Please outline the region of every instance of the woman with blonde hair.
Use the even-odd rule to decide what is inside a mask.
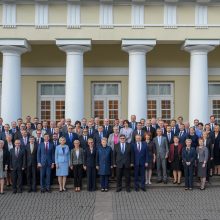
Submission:
[[[59,188],[60,188],[59,191],[61,192],[66,191],[65,184],[66,186],[66,179],[68,175],[68,171],[70,158],[70,153],[68,145],[66,145],[66,141],[65,137],[61,137],[59,140],[60,145],[57,146],[55,150],[55,156],[56,172],[56,176],[58,176]]]

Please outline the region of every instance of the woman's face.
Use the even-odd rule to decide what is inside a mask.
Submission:
[[[128,128],[126,127],[128,127],[128,123],[126,122],[124,122],[124,127]]]
[[[203,140],[200,139],[199,141],[199,145],[202,146],[203,146],[203,142],[204,144]]]
[[[195,132],[193,128],[190,128],[190,134],[194,134],[194,132]]]
[[[178,138],[174,138],[174,143],[177,144],[179,143],[179,139]]]
[[[103,147],[106,147],[107,145],[107,141],[106,140],[102,140],[102,142],[101,142]]]
[[[114,134],[118,134],[119,132],[118,133],[118,128],[114,128],[114,130],[113,128]]]
[[[66,140],[62,138],[60,141],[60,144],[63,145],[66,143]]]
[[[79,149],[79,144],[80,146],[79,142],[75,142],[77,143],[74,143],[75,148],[78,149]]]
[[[145,136],[146,140],[146,141],[150,140],[150,136],[148,135]]]

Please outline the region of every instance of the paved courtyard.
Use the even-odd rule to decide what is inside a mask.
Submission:
[[[71,190],[62,194],[54,190],[51,194],[32,193],[30,194],[26,192],[14,195],[11,191],[7,191],[5,194],[0,196],[0,219],[3,220],[30,220],[34,219],[38,220],[43,219],[49,220],[56,219],[60,219],[71,220],[69,219],[84,220],[90,219],[99,220],[114,220],[127,219],[136,220],[156,219],[154,220],[165,219],[169,220],[172,219],[183,219],[220,220],[220,187],[215,187],[209,188],[204,191],[196,189],[192,191],[184,191],[183,187],[177,188],[166,187],[162,188],[152,188],[147,190],[147,192],[133,192],[129,193],[123,192],[117,193],[113,190],[107,193],[103,193],[98,191],[95,193],[90,193],[83,191],[80,193],[76,193]]]

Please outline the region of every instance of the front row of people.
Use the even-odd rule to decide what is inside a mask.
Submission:
[[[122,191],[122,176],[125,175],[125,181],[126,191],[130,193],[130,187],[131,167],[134,167],[134,185],[135,191],[146,190],[145,185],[151,183],[152,170],[156,160],[158,183],[162,182],[167,183],[167,171],[166,161],[170,162],[174,177],[173,184],[180,184],[183,169],[184,170],[185,180],[185,189],[193,189],[193,177],[196,164],[197,168],[197,172],[201,182],[201,190],[205,189],[205,185],[207,173],[207,165],[209,157],[209,152],[208,148],[204,146],[204,142],[202,138],[199,139],[199,145],[197,148],[191,147],[192,140],[187,138],[185,148],[180,144],[178,137],[174,137],[174,143],[168,148],[167,140],[162,136],[160,128],[157,131],[157,136],[151,141],[151,134],[147,133],[145,137],[147,141],[142,141],[141,135],[135,135],[135,144],[131,145],[127,143],[125,135],[121,134],[119,138],[119,143],[114,146],[114,149],[107,145],[107,138],[102,138],[100,146],[95,147],[92,139],[88,138],[88,148],[83,150],[80,146],[79,140],[74,140],[74,149],[70,151],[64,136],[59,139],[60,144],[54,150],[54,145],[50,143],[48,134],[44,134],[44,141],[37,146],[34,137],[30,137],[30,142],[24,150],[21,146],[20,140],[15,140],[15,147],[8,152],[4,147],[4,142],[0,140],[0,193],[3,194],[4,180],[6,172],[10,170],[13,181],[13,193],[22,193],[22,176],[23,170],[26,170],[27,176],[27,184],[29,187],[29,192],[36,192],[37,166],[40,170],[40,180],[41,192],[51,192],[50,186],[51,184],[51,170],[56,167],[56,176],[58,177],[59,189],[60,192],[66,191],[66,180],[68,175],[70,175],[69,169],[73,171],[75,191],[78,192],[82,189],[82,182],[83,170],[86,170],[87,180],[87,191],[96,191],[96,171],[100,177],[101,187],[102,192],[108,191],[109,187],[109,178],[113,170],[116,170],[117,187],[116,192]]]

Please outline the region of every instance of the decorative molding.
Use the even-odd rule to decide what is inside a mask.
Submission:
[[[113,28],[113,5],[109,3],[110,4],[105,3],[107,4],[101,2],[100,7],[99,17],[100,23],[100,28]]]
[[[40,29],[43,28],[48,28],[48,4],[43,2],[44,3],[38,2],[36,2],[35,7],[35,27]]]
[[[80,4],[78,4],[68,3],[67,6],[67,28],[71,29],[72,28],[80,28],[80,21],[81,23],[80,15],[81,17],[80,10]]]
[[[203,5],[197,4],[195,7],[195,24],[196,28],[208,28],[208,9],[207,5]]]
[[[9,2],[11,3],[5,2],[7,3],[3,3],[3,9],[2,24],[4,28],[15,28],[16,26],[16,4],[13,2]]]
[[[132,19],[131,17],[132,28],[144,28],[144,5],[142,4],[132,4],[131,11],[132,9]]]
[[[164,27],[167,28],[177,28],[176,13],[176,5],[174,4],[164,4]]]

